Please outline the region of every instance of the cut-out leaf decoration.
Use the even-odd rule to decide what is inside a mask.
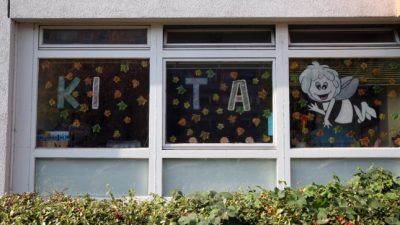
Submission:
[[[114,130],[112,137],[116,139],[121,137],[121,132],[118,130]]]
[[[130,124],[132,122],[132,118],[128,116],[125,116],[123,120],[124,123],[126,124]]]
[[[208,115],[209,113],[209,109],[207,108],[203,108],[203,110],[201,111],[204,116]]]
[[[97,72],[95,73],[102,74],[103,72],[103,67],[99,66],[97,67],[96,67],[95,71]]]
[[[178,94],[181,95],[185,93],[186,91],[186,89],[181,85],[176,88]]]
[[[299,75],[293,75],[295,74],[292,75],[291,73],[290,77],[290,81],[291,83],[295,83],[295,84],[299,83]]]
[[[192,114],[191,120],[195,123],[201,122],[200,121],[201,119],[201,115],[199,114]]]
[[[104,116],[109,117],[111,116],[111,111],[109,110],[105,110],[104,112]]]
[[[129,69],[129,64],[121,64],[120,67],[120,71],[126,73],[128,72],[130,68]]]
[[[210,136],[210,133],[205,131],[201,131],[200,136],[200,138],[204,141],[208,140]]]
[[[41,63],[41,68],[44,70],[50,68],[51,64],[50,61],[46,60]]]
[[[385,139],[387,137],[388,133],[383,131],[381,131],[379,135],[379,136],[381,139]]]
[[[328,139],[328,143],[332,145],[335,143],[335,138],[333,137],[329,137]]]
[[[186,136],[192,136],[194,133],[193,129],[187,129],[186,132]]]
[[[399,113],[398,112],[395,112],[391,113],[391,117],[394,121],[395,120],[399,119]]]
[[[54,106],[56,103],[57,102],[53,99],[50,99],[48,102],[50,106]]]
[[[231,73],[230,71],[230,76],[232,79],[233,80],[237,80],[238,76],[238,72],[234,71],[232,71]]]
[[[147,99],[142,96],[141,96],[136,99],[136,100],[139,106],[143,106],[147,103]]]
[[[186,101],[185,103],[184,101],[184,108],[187,109],[191,107],[191,104],[190,103]]]
[[[189,143],[193,144],[198,143],[197,138],[193,137],[191,137],[188,139],[188,143]]]
[[[291,95],[294,99],[298,99],[300,97],[301,93],[299,90],[300,89],[294,88],[296,89],[291,90]]]
[[[220,143],[229,143],[229,139],[227,137],[223,137],[220,139]]]
[[[89,98],[93,97],[93,91],[87,91],[86,94],[87,97]]]
[[[91,85],[92,83],[92,78],[88,77],[87,76],[84,80],[85,85]]]
[[[216,109],[216,113],[219,115],[222,115],[224,111],[223,108],[219,107]]]
[[[357,90],[358,95],[361,97],[365,95],[366,94],[366,90],[363,88],[361,88]]]
[[[257,77],[252,79],[252,84],[254,85],[258,85],[259,83],[259,79]]]
[[[343,127],[341,126],[335,126],[334,129],[334,133],[336,134],[340,133],[343,129]]]
[[[117,104],[118,110],[123,111],[129,106],[123,101],[121,101]]]
[[[233,115],[230,115],[227,119],[231,124],[232,122],[232,124],[236,122],[237,117]]]
[[[113,79],[113,80],[116,84],[120,82],[121,80],[122,79],[118,76],[114,76]]]
[[[374,93],[377,94],[381,94],[383,92],[383,88],[381,86],[375,85],[372,87]]]
[[[378,68],[374,68],[374,70],[373,68],[371,72],[373,76],[379,76],[381,74],[381,70]]]
[[[397,97],[398,96],[397,91],[393,89],[392,91],[391,89],[387,95],[388,97],[393,98]]]
[[[79,97],[79,92],[77,91],[73,91],[71,95],[72,96],[76,98]]]
[[[368,134],[370,137],[374,137],[376,133],[377,132],[373,129],[372,128],[368,129]]]
[[[388,65],[390,69],[396,70],[400,68],[400,63],[389,63],[389,65]]]
[[[241,115],[245,112],[243,106],[237,106],[235,112],[240,114]]]
[[[176,136],[170,136],[169,138],[169,142],[174,143],[175,143],[177,139]]]
[[[262,99],[262,100],[266,100],[268,93],[265,89],[262,89],[262,90],[258,92],[258,97]]]
[[[132,87],[135,88],[139,87],[140,85],[140,81],[136,79],[134,79],[130,82],[132,83]]]
[[[317,133],[316,131],[316,136],[319,137],[325,136],[324,135],[324,133],[323,129],[318,129]]]
[[[182,126],[182,127],[187,125],[187,120],[184,118],[180,118],[180,120],[176,123],[180,126]]]
[[[379,116],[378,116],[380,120],[385,120],[386,119],[386,115],[384,113],[380,113]]]
[[[220,90],[225,92],[226,91],[227,91],[229,87],[225,84],[227,83],[221,83],[219,87]]]
[[[396,80],[392,78],[393,79],[389,79],[388,82],[388,83],[392,85],[396,84]]]
[[[45,89],[51,89],[49,88],[53,87],[53,85],[51,81],[47,81],[45,85]]]
[[[368,64],[364,62],[360,64],[361,69],[366,70],[368,68]]]
[[[254,138],[252,137],[247,137],[245,140],[246,143],[254,143]]]
[[[114,97],[115,99],[123,97],[122,96],[122,92],[119,90],[115,90],[114,93]]]
[[[64,120],[68,118],[69,114],[68,110],[62,110],[60,113],[60,117],[64,119]]]
[[[197,70],[195,70],[195,76],[201,76],[202,75],[202,71],[199,69]]]
[[[180,80],[181,79],[177,76],[173,76],[172,81],[174,83],[178,83]]]
[[[298,103],[300,106],[302,108],[306,107],[308,105],[308,101],[303,98],[301,98],[298,102]]]
[[[80,127],[80,123],[81,124],[79,120],[78,119],[74,119],[72,125],[72,127],[76,127],[76,128]]]
[[[346,67],[350,67],[352,64],[352,60],[351,59],[347,59],[343,61],[343,62]]]
[[[261,122],[261,119],[257,117],[253,118],[252,119],[252,123],[253,123],[255,127],[258,127]]]
[[[353,130],[351,130],[347,132],[346,135],[346,136],[350,137],[354,137],[356,134],[357,133]]]
[[[180,102],[179,99],[175,99],[177,98],[173,99],[172,104],[172,105],[177,106],[178,106]]]
[[[267,135],[263,134],[262,139],[262,141],[266,143],[271,141],[271,137]]]
[[[267,109],[263,111],[263,117],[267,118],[271,116],[272,114],[271,110],[269,109]]]
[[[368,146],[370,141],[369,137],[364,137],[359,140],[361,146],[363,146],[367,147]]]
[[[70,72],[66,74],[68,75],[65,76],[66,79],[70,81],[74,78],[74,74]]]
[[[261,75],[261,79],[267,80],[268,79],[271,77],[271,74],[267,71],[265,72]]]
[[[73,66],[76,70],[80,70],[82,66],[83,65],[79,62],[75,62],[74,61]]]
[[[236,130],[236,132],[238,136],[242,136],[244,134],[245,130],[245,129],[241,127],[237,127]]]
[[[92,127],[92,132],[95,133],[100,133],[101,129],[100,123],[99,125],[98,123],[93,126]]]
[[[290,64],[289,69],[292,70],[298,70],[300,68],[300,64],[296,61],[294,61]]]
[[[208,69],[206,72],[207,77],[209,78],[213,78],[215,76],[215,72],[211,69]]]
[[[142,59],[141,64],[142,68],[147,68],[149,63],[147,62],[149,61],[143,60]]]
[[[220,130],[224,129],[224,127],[225,127],[223,123],[218,123],[217,125],[217,129]]]
[[[80,112],[84,112],[84,113],[90,110],[89,109],[89,108],[87,104],[85,103],[81,104],[80,105],[79,110]]]
[[[212,96],[212,100],[215,102],[217,102],[221,99],[220,98],[219,94],[214,93]]]

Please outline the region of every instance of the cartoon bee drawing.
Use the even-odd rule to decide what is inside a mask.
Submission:
[[[361,102],[361,106],[353,105],[349,98],[355,94],[359,84],[359,80],[350,76],[339,78],[338,72],[330,68],[326,65],[321,65],[315,61],[301,73],[299,79],[302,91],[308,95],[310,99],[314,100],[316,102],[322,103],[322,108],[319,107],[317,103],[312,103],[308,106],[311,111],[324,115],[323,125],[328,128],[332,126],[332,124],[329,120],[334,105],[336,101],[342,101],[340,110],[334,121],[339,124],[348,124],[353,122],[353,113],[355,112],[358,124],[366,120],[364,119],[371,120],[371,118],[376,118],[376,111],[368,105],[365,101]]]

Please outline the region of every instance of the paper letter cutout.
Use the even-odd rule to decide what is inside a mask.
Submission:
[[[207,85],[208,81],[207,78],[186,78],[185,80],[185,84],[192,84],[193,86],[193,109],[195,110],[199,110],[200,108],[199,95],[200,89],[200,85]]]
[[[92,93],[93,91],[92,102],[92,109],[98,109],[99,107],[99,97],[100,81],[100,77],[94,77],[93,80],[93,86]]]
[[[76,100],[76,99],[71,96],[71,94],[76,87],[77,87],[80,82],[80,79],[76,77],[74,78],[67,88],[65,88],[65,80],[64,76],[60,76],[58,80],[57,97],[57,108],[60,109],[64,108],[64,97],[70,105],[75,109],[80,105]]]
[[[237,80],[232,82],[232,86],[229,100],[228,105],[228,110],[230,111],[234,111],[235,109],[236,102],[242,102],[243,104],[243,110],[245,111],[249,111],[251,110],[249,98],[248,93],[247,85],[245,80]],[[238,95],[238,92],[240,88],[241,95]]]

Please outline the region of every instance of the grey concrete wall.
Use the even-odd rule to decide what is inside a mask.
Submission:
[[[7,0],[0,0],[0,29],[1,27],[0,36],[0,193],[3,193],[9,189],[9,180],[10,172],[9,174],[10,162],[10,146],[9,141],[10,139],[9,130],[11,118],[9,114],[11,109],[9,106],[10,90],[10,75],[12,71],[10,70],[11,60],[11,54],[12,44],[10,41],[12,29],[12,23],[10,19],[8,19],[7,12]]]
[[[152,18],[196,18],[198,19],[207,18],[314,18],[367,17],[396,17],[397,13],[396,0],[287,0],[134,0],[136,1],[128,0],[11,0],[11,17],[17,19],[53,18],[57,19],[72,18]]]

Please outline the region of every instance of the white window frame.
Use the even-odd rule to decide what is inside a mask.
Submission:
[[[39,25],[20,23],[17,29],[17,52],[16,77],[14,91],[14,111],[16,115],[13,124],[13,133],[12,192],[34,191],[35,158],[82,158],[89,159],[104,158],[143,159],[148,160],[149,169],[148,186],[148,193],[162,194],[162,169],[163,160],[180,158],[178,159],[272,159],[276,160],[276,186],[280,187],[279,181],[284,180],[289,186],[291,182],[291,160],[307,158],[319,159],[358,158],[391,158],[400,159],[400,148],[290,148],[290,141],[289,58],[296,58],[400,58],[400,47],[380,48],[373,46],[358,46],[343,48],[324,46],[316,48],[300,47],[292,48],[289,44],[288,23],[275,23],[276,46],[271,49],[261,48],[241,49],[216,48],[212,49],[204,48],[164,48],[163,29],[163,24],[153,23],[148,26],[148,48],[139,49],[125,48],[118,48],[90,49],[83,51],[79,48],[63,49],[53,49],[39,48]],[[35,148],[36,134],[36,112],[37,90],[38,64],[40,58],[150,58],[149,121],[149,144],[148,148],[130,149],[85,148],[55,149]],[[273,143],[256,145],[251,144],[227,145],[212,144],[208,145],[198,144],[179,147],[174,144],[165,144],[165,103],[166,95],[165,82],[166,62],[171,61],[273,61]]]

